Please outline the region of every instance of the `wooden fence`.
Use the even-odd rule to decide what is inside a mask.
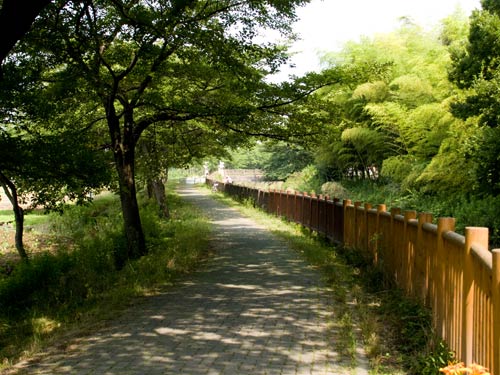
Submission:
[[[255,205],[271,213],[285,218],[324,235],[332,241],[361,251],[372,258],[374,263],[382,267],[408,295],[416,297],[432,310],[434,326],[438,335],[445,340],[460,360],[467,364],[478,363],[489,368],[492,374],[500,375],[500,249],[488,250],[488,228],[467,227],[464,236],[455,233],[455,220],[451,218],[439,218],[436,224],[432,224],[433,219],[431,214],[409,211],[403,212],[396,208],[387,211],[385,205],[377,205],[354,203],[350,201],[311,196],[305,193],[292,193],[281,191],[266,191],[230,184],[219,183],[219,189],[240,199],[251,199]],[[213,181],[207,180],[211,186]]]

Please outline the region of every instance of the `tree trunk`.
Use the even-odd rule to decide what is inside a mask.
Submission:
[[[147,193],[149,199],[155,199],[159,207],[159,217],[166,219],[170,218],[170,215],[167,202],[164,180],[168,179],[168,170],[162,172],[162,168],[158,165],[156,165],[150,169],[147,178]],[[151,142],[145,141],[141,142],[143,154],[150,160],[157,161],[159,157],[156,150],[151,144]],[[162,179],[164,175],[166,179]]]
[[[23,208],[19,205],[18,200],[18,196],[16,187],[12,181],[10,181],[0,170],[0,184],[5,192],[10,201],[12,205],[15,219],[15,245],[18,252],[20,256],[23,260],[28,260],[28,256],[25,250],[23,242],[24,224],[24,213]]]
[[[116,160],[118,171],[120,191],[120,197],[124,222],[125,233],[127,240],[127,254],[130,259],[136,259],[146,254],[145,238],[143,233],[136,193],[136,189],[134,171],[134,163],[133,150],[129,150],[125,155],[116,155]]]
[[[115,153],[115,160],[118,174],[120,191],[120,198],[124,223],[125,234],[127,241],[127,259],[137,259],[147,253],[144,235],[142,227],[136,193],[133,160],[128,156]]]
[[[144,234],[142,227],[137,199],[136,193],[135,174],[135,149],[136,141],[131,120],[125,123],[124,127],[123,138],[120,131],[120,123],[112,103],[108,107],[107,120],[112,142],[116,169],[118,174],[120,199],[124,223],[124,228],[127,245],[125,257],[115,253],[118,266],[122,266],[125,261],[129,259],[136,259],[146,254],[147,252]]]
[[[170,216],[166,197],[165,186],[162,179],[158,177],[152,180],[151,185],[153,190],[154,196],[159,207],[159,214],[160,218],[168,219]]]
[[[0,33],[2,36],[0,43],[0,65],[19,39],[20,40],[29,30],[36,17],[38,16],[45,7],[51,3],[51,0],[3,0],[2,6],[0,8]],[[12,22],[13,18],[17,21]]]
[[[153,181],[149,179],[148,178],[146,185],[147,191],[147,195],[148,199],[153,199],[154,194]]]

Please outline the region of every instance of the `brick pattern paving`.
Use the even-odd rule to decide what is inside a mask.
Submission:
[[[333,310],[327,290],[322,286],[319,275],[302,261],[279,240],[254,222],[241,216],[238,212],[214,201],[204,193],[186,187],[180,193],[206,210],[214,224],[214,238],[217,254],[207,267],[196,273],[181,285],[159,295],[147,298],[145,302],[131,308],[104,329],[80,340],[71,350],[51,355],[37,362],[27,362],[19,366],[21,373],[36,374],[86,374],[113,375],[139,374],[143,375],[176,374],[204,375],[208,374],[305,375],[351,374],[357,372],[344,365],[334,350],[333,337],[327,326]]]

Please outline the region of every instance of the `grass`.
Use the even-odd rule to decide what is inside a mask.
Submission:
[[[218,193],[215,196],[238,209],[246,215],[263,224],[280,237],[285,239],[291,247],[322,272],[325,283],[332,289],[332,297],[335,303],[335,318],[330,323],[332,338],[336,340],[335,349],[354,366],[357,359],[356,350],[361,343],[370,361],[370,374],[407,374],[424,375],[439,374],[439,368],[444,367],[453,356],[444,343],[436,338],[432,330],[430,312],[415,301],[406,297],[391,284],[381,269],[373,266],[371,261],[354,249],[334,247],[320,236],[302,227],[267,214],[254,208],[251,201],[238,203]]]
[[[158,220],[156,206],[147,200],[141,201],[141,217],[148,244],[149,254],[117,270],[113,255],[124,246],[119,201],[113,194],[97,198],[91,206],[69,206],[63,215],[55,214],[47,216],[33,225],[35,231],[38,225],[50,230],[54,245],[48,250],[43,248],[33,254],[30,263],[18,263],[9,275],[0,275],[0,369],[7,367],[21,358],[29,356],[50,344],[62,347],[68,344],[70,338],[93,330],[115,316],[130,304],[139,302],[141,297],[156,293],[175,284],[178,279],[197,268],[208,255],[208,240],[210,229],[208,222],[197,209],[189,205],[174,194],[170,194],[168,199],[172,216],[170,220]]]
[[[34,225],[40,225],[48,221],[48,215],[43,211],[45,210],[37,209],[35,210],[30,210],[25,213],[25,225],[29,226]],[[12,210],[0,210],[0,223],[14,223],[14,215]]]
[[[11,222],[14,220],[14,216],[12,210],[0,210],[0,223],[4,223]]]

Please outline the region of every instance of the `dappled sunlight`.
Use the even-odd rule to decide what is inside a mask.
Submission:
[[[41,374],[70,373],[88,373],[87,369],[94,369],[97,360],[108,375],[162,373],[200,375],[205,374],[334,374],[345,373],[338,365],[339,361],[330,341],[331,334],[327,322],[332,313],[329,304],[330,296],[322,285],[319,275],[302,261],[279,240],[232,209],[217,209],[220,204],[192,191],[181,193],[196,200],[215,218],[213,240],[217,253],[203,270],[196,273],[192,278],[170,290],[145,298],[144,302],[117,318],[103,332],[83,340],[73,352],[61,354],[46,372],[42,367]],[[207,200],[202,204],[197,200]]]

